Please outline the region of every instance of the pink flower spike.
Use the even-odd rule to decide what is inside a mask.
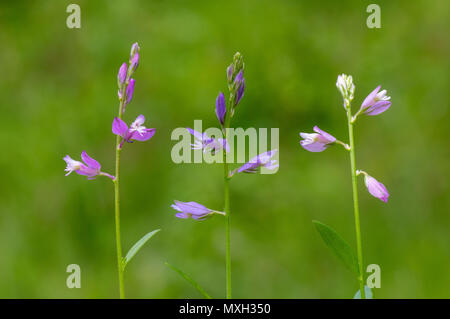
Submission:
[[[378,198],[384,202],[388,201],[389,194],[385,186],[380,182],[379,182],[374,178],[366,174],[365,174],[364,178],[365,184],[370,194],[375,197]]]
[[[306,133],[300,132],[300,136],[304,139],[300,141],[300,145],[305,149],[311,152],[321,152],[325,150],[328,146],[336,141],[335,137],[326,132],[321,130],[318,126],[314,126],[313,130],[317,133]]]

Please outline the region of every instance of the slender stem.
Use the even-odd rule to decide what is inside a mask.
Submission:
[[[227,160],[227,155],[226,148],[224,148],[223,151],[224,177],[224,207],[226,223],[225,227],[226,237],[226,298],[231,300],[232,296],[231,271],[231,257],[230,230],[231,226],[230,217],[230,204],[229,187],[229,183],[230,177],[228,176],[229,170]],[[227,112],[226,112],[223,130],[226,143],[230,146],[228,139],[228,129],[230,125],[232,107],[234,99],[232,93],[230,93],[229,102],[229,108]]]
[[[364,281],[363,268],[363,260],[361,238],[360,224],[359,211],[358,199],[357,186],[357,180],[355,158],[355,151],[353,131],[353,127],[351,111],[349,104],[347,108],[348,129],[349,133],[350,149],[350,157],[351,167],[352,183],[353,195],[354,211],[355,227],[357,247],[357,251],[359,270],[359,274],[358,279],[360,286],[361,299],[365,299]]]
[[[116,154],[115,177],[114,183],[115,185],[115,224],[116,240],[117,258],[118,266],[119,286],[120,298],[123,299],[125,298],[124,285],[123,271],[122,258],[121,235],[120,230],[120,191],[119,187],[120,175],[120,156],[121,150],[120,145],[121,141],[121,137],[117,135],[116,140]],[[123,97],[120,101],[119,114],[119,118],[123,117],[122,116],[124,103]]]
[[[231,288],[231,262],[230,239],[230,211],[229,188],[228,165],[224,160],[224,192],[225,208],[224,208],[226,215],[225,217],[226,221],[226,261],[226,299],[232,299]]]

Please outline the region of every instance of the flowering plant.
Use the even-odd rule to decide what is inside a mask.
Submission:
[[[235,111],[243,96],[245,89],[244,67],[243,56],[238,52],[233,56],[233,61],[229,66],[226,71],[229,94],[229,102],[227,107],[224,94],[220,91],[216,99],[216,115],[223,133],[224,139],[218,138],[211,138],[205,133],[201,133],[190,128],[187,128],[188,132],[193,135],[195,143],[191,144],[191,148],[195,150],[200,150],[214,154],[221,151],[223,155],[224,179],[224,211],[218,211],[212,210],[196,202],[184,202],[176,201],[172,206],[177,212],[175,216],[184,219],[204,220],[214,215],[223,215],[226,221],[225,225],[226,237],[225,245],[226,249],[226,296],[228,299],[232,297],[231,288],[231,265],[230,232],[230,207],[229,182],[236,173],[257,173],[263,167],[269,170],[275,170],[278,166],[277,161],[271,158],[276,154],[277,150],[269,151],[256,156],[239,168],[232,171],[229,170],[227,159],[227,153],[231,150],[228,142],[230,123]],[[168,264],[168,266],[178,272],[203,294],[206,298],[210,298],[200,286],[180,270]]]
[[[314,133],[300,133],[301,138],[300,145],[309,152],[322,152],[331,145],[338,144],[344,147],[350,154],[355,225],[357,248],[357,258],[350,247],[332,228],[318,221],[313,221],[316,227],[325,242],[346,265],[349,268],[356,273],[360,288],[357,294],[360,298],[364,299],[371,296],[370,288],[364,286],[363,261],[358,197],[357,186],[357,176],[364,175],[365,184],[370,194],[384,202],[388,202],[389,194],[385,186],[374,178],[364,171],[356,169],[353,126],[359,115],[365,114],[371,116],[380,114],[386,111],[391,105],[390,98],[385,90],[380,91],[381,87],[380,85],[366,97],[357,113],[352,116],[351,103],[354,98],[355,86],[353,82],[352,76],[343,74],[338,76],[336,85],[343,98],[343,104],[347,115],[347,119],[349,139],[349,145],[343,142],[338,140],[333,136],[315,126]]]
[[[109,174],[101,171],[101,165],[94,159],[88,156],[85,151],[82,152],[81,157],[84,163],[74,160],[68,154],[63,158],[67,165],[66,170],[68,175],[73,171],[80,175],[84,175],[90,180],[94,179],[98,176],[105,176],[110,178],[114,182],[115,196],[115,221],[116,239],[117,259],[119,283],[119,290],[120,298],[125,298],[124,281],[123,275],[126,267],[129,262],[145,243],[155,234],[161,230],[157,229],[143,236],[128,252],[124,258],[122,252],[120,225],[120,159],[121,151],[125,142],[131,143],[134,141],[146,141],[153,137],[155,130],[154,128],[147,128],[143,125],[145,120],[144,115],[139,115],[129,128],[126,123],[122,120],[126,107],[131,101],[133,96],[135,85],[135,80],[131,77],[137,68],[139,63],[139,54],[140,48],[138,44],[134,43],[131,49],[129,64],[125,63],[122,64],[117,75],[118,87],[119,109],[118,116],[114,118],[112,125],[112,131],[116,136],[116,145],[115,149],[116,155],[115,177]]]

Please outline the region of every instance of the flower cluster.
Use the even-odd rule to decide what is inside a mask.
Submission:
[[[305,149],[311,152],[322,152],[329,146],[335,144],[343,145],[345,149],[350,150],[350,146],[338,140],[333,136],[315,126],[313,130],[316,133],[305,133],[301,132],[300,136],[304,139],[300,141],[300,145]],[[364,100],[358,112],[350,119],[353,124],[358,116],[358,115],[363,114],[369,115],[371,116],[380,114],[387,110],[391,105],[390,98],[385,90],[380,91],[381,86],[379,86],[369,94]],[[336,86],[341,93],[344,100],[344,107],[349,110],[350,104],[354,97],[355,85],[354,87],[352,76],[343,74],[338,76]],[[385,202],[388,200],[389,194],[385,186],[374,178],[370,176],[364,171],[358,171],[357,175],[364,174],[366,187],[371,195]]]
[[[145,120],[144,115],[139,115],[129,128],[126,123],[121,119],[124,113],[127,105],[132,101],[135,85],[135,80],[131,77],[138,67],[139,61],[139,54],[140,48],[138,44],[133,43],[130,54],[129,64],[123,63],[120,67],[117,75],[118,91],[118,96],[120,104],[119,116],[114,118],[112,125],[112,132],[121,139],[118,147],[120,150],[125,142],[131,143],[135,140],[140,141],[146,141],[153,137],[155,130],[154,128],[147,128],[143,125]],[[98,162],[90,157],[83,151],[81,157],[84,163],[71,159],[69,155],[64,156],[64,160],[67,164],[65,171],[69,172],[65,175],[67,176],[74,170],[77,174],[87,176],[88,179],[93,179],[97,176],[105,176],[109,177],[114,181],[115,177],[109,174],[100,171],[101,166]]]
[[[226,71],[229,94],[229,103],[227,108],[225,97],[220,91],[216,99],[216,107],[215,112],[223,133],[226,135],[226,131],[229,126],[230,119],[234,116],[235,110],[239,104],[244,94],[245,89],[244,66],[243,57],[238,51],[233,58],[233,62],[228,66]],[[257,155],[239,168],[232,171],[225,170],[228,174],[225,179],[230,179],[236,173],[258,173],[262,167],[269,170],[275,170],[278,166],[277,161],[273,158],[277,152],[276,149]],[[227,139],[209,137],[206,133],[201,133],[191,128],[187,128],[188,132],[193,135],[195,141],[191,145],[192,149],[197,150],[201,149],[204,153],[208,152],[215,154],[222,150],[229,153],[230,149]],[[171,207],[178,211],[175,216],[183,219],[192,218],[198,220],[203,220],[219,212],[210,210],[199,204],[194,202],[183,203],[175,201],[176,204]],[[218,213],[225,215],[222,211]]]

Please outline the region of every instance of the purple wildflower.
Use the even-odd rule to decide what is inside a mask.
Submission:
[[[318,126],[314,126],[313,130],[317,133],[300,133],[300,135],[304,140],[300,140],[300,145],[305,149],[311,152],[321,152],[325,150],[328,146],[336,141],[336,138],[324,131],[320,130]]]
[[[179,218],[186,219],[191,218],[197,220],[203,220],[209,217],[213,214],[216,213],[220,214],[225,215],[225,213],[216,211],[209,209],[202,205],[198,203],[194,202],[181,202],[174,199],[174,204],[171,205],[172,208],[179,212],[175,216]]]
[[[367,96],[363,102],[359,111],[371,116],[380,114],[387,110],[391,106],[390,97],[386,95],[387,91],[385,90],[380,91],[381,86],[379,86],[374,90]]]
[[[67,165],[64,171],[69,172],[64,176],[67,176],[74,171],[80,175],[87,176],[88,179],[91,180],[96,178],[96,176],[101,175],[106,176],[114,180],[115,177],[106,173],[101,172],[101,165],[94,159],[88,156],[88,155],[84,150],[81,154],[81,157],[84,163],[74,160],[68,155],[63,158]]]
[[[230,151],[229,146],[225,139],[219,138],[217,139],[209,137],[206,133],[201,133],[193,129],[188,127],[188,132],[194,136],[194,142],[191,146],[193,150],[199,149],[203,149],[203,152],[211,151],[212,155],[216,153],[222,149],[225,149],[227,153]]]
[[[264,167],[267,169],[272,170],[277,169],[279,165],[278,166],[277,161],[272,159],[272,157],[276,154],[277,150],[278,149],[275,149],[258,155],[253,158],[238,169],[230,173],[231,177],[236,171],[239,173],[243,172],[246,173],[257,173],[260,167]]]
[[[383,201],[383,202],[387,202],[388,200],[389,194],[386,188],[382,183],[377,181],[376,179],[372,177],[367,174],[365,174],[364,178],[365,184],[370,194],[375,197]]]
[[[121,136],[123,139],[119,147],[121,148],[124,142],[132,143],[132,140],[142,141],[146,141],[153,137],[155,130],[154,128],[147,128],[142,124],[145,122],[145,118],[143,115],[139,115],[136,119],[130,126],[129,129],[125,122],[116,116],[112,125],[112,132],[117,135]]]
[[[216,104],[216,114],[218,119],[222,126],[224,125],[224,123],[226,112],[226,104],[224,94],[221,92],[220,91],[218,97],[217,95]]]
[[[127,64],[125,63],[123,63],[120,68],[118,74],[117,79],[118,77],[118,85],[120,89],[124,83],[126,79],[127,73]]]

